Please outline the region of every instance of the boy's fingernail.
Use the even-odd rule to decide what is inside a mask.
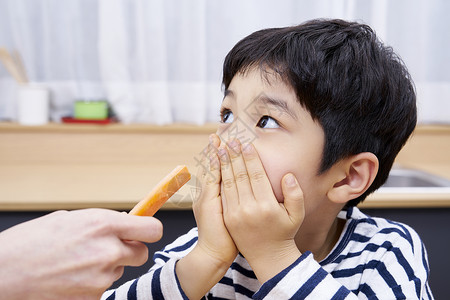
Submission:
[[[221,159],[225,159],[226,157],[226,150],[225,148],[221,148],[218,150],[218,154]]]
[[[210,166],[215,167],[218,165],[218,160],[216,155],[210,154],[209,157]]]
[[[296,180],[293,174],[287,174],[285,177],[285,183],[288,187],[292,187],[296,186]]]
[[[230,148],[236,151],[237,150],[238,150],[239,143],[238,142],[236,139],[234,139],[232,140],[227,143]]]
[[[253,148],[252,144],[248,143],[246,143],[242,145],[242,151],[246,154],[251,154],[253,152]]]

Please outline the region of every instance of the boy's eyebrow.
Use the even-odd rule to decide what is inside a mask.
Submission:
[[[232,91],[228,89],[227,88],[224,92],[224,96],[223,99],[224,99],[228,96],[234,97],[234,95],[233,91]]]
[[[280,110],[279,113],[280,115],[283,111],[289,115],[296,120],[298,120],[298,118],[296,114],[290,109],[288,105],[285,101],[271,97],[268,96],[263,92],[253,99],[254,102],[261,102],[267,109],[267,105],[271,105]],[[224,100],[228,95],[231,99],[235,100],[235,96],[233,91],[228,89],[224,91]],[[267,110],[272,111],[272,108]]]
[[[270,105],[280,110],[280,115],[283,111],[289,115],[293,118],[297,120],[297,115],[290,109],[288,105],[285,101],[267,96],[265,93],[261,93],[261,94],[257,96],[254,100],[255,101],[261,102],[266,105]]]

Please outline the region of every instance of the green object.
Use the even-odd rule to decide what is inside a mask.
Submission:
[[[108,115],[108,105],[107,101],[76,101],[74,107],[74,118],[82,120],[103,120],[107,119]]]

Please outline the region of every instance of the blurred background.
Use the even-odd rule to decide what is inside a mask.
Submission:
[[[428,249],[431,271],[430,284],[436,299],[448,299],[448,280],[450,241],[447,237],[450,226],[450,111],[450,1],[440,0],[123,0],[0,0],[0,58],[3,62],[7,52],[12,54],[18,67],[23,66],[22,79],[40,86],[42,90],[28,88],[6,66],[0,62],[0,230],[55,210],[99,207],[128,211],[166,174],[177,164],[187,164],[193,174],[203,165],[199,162],[210,133],[216,130],[214,123],[219,120],[218,108],[223,97],[221,87],[222,65],[225,55],[240,39],[257,30],[265,28],[295,25],[314,18],[339,18],[366,23],[374,29],[382,41],[393,47],[406,63],[415,82],[418,95],[419,125],[411,139],[396,159],[399,169],[390,176],[391,184],[372,195],[359,207],[371,215],[384,217],[409,224],[418,231]],[[156,215],[164,224],[164,237],[159,243],[149,244],[150,253],[159,250],[195,225],[191,209],[191,185],[168,202]],[[101,105],[94,115],[92,109],[106,101],[121,123],[108,126],[55,124],[61,122],[89,122],[105,124],[109,121]],[[116,286],[147,271],[152,264],[150,259],[144,266],[127,270]],[[47,124],[49,107],[51,124]]]
[[[51,120],[58,123],[63,116],[72,115],[74,100],[88,100],[107,99],[122,123],[170,124],[175,122],[201,124],[218,120],[218,107],[222,98],[221,89],[221,68],[224,57],[235,43],[252,32],[263,28],[295,25],[313,18],[339,18],[364,22],[371,26],[385,43],[392,46],[408,66],[417,87],[419,106],[419,122],[424,123],[450,123],[450,19],[447,15],[450,10],[450,1],[442,0],[375,0],[371,1],[345,0],[238,0],[218,1],[196,0],[188,1],[172,0],[0,0],[0,46],[20,52],[29,81],[43,83],[51,89]],[[0,69],[0,121],[14,121],[16,117],[15,95],[18,85],[2,65]]]

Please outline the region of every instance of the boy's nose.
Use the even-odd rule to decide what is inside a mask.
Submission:
[[[241,144],[252,143],[256,140],[257,136],[255,130],[250,125],[236,119],[233,123],[220,133],[218,129],[217,134],[221,141],[221,146],[227,144],[231,141],[235,139],[239,140]]]

